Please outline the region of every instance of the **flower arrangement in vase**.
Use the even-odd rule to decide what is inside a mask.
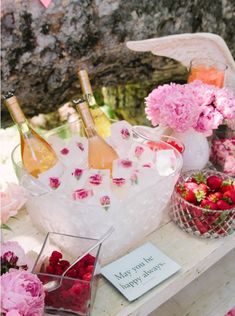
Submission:
[[[214,130],[222,123],[224,119],[231,119],[235,118],[235,99],[232,93],[226,88],[221,89],[211,85],[205,84],[198,80],[191,83],[182,85],[173,83],[160,86],[153,90],[146,98],[146,110],[147,118],[152,122],[153,126],[160,125],[167,128],[171,128],[173,136],[183,141],[185,148],[183,155],[184,163],[183,170],[200,169],[204,168],[209,159],[209,146],[206,137],[211,136]]]

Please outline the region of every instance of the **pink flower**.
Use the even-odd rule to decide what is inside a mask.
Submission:
[[[16,184],[12,183],[8,183],[6,188],[5,190],[0,192],[1,208],[1,223],[4,224],[8,221],[10,217],[15,216],[20,208],[25,204],[26,200],[25,193],[24,189],[20,186]]]
[[[100,174],[94,174],[96,175],[91,175],[89,178],[89,183],[97,186],[101,184],[102,182],[102,175]]]
[[[123,139],[129,139],[130,137],[130,133],[128,129],[126,128],[122,128],[121,131],[121,135]]]
[[[151,92],[146,99],[146,107],[145,111],[149,120],[150,120],[154,126],[158,124],[171,127],[174,130],[178,132],[183,132],[192,127],[197,131],[201,132],[208,136],[212,134],[212,130],[217,128],[221,124],[224,119],[231,119],[235,118],[235,99],[231,92],[224,88],[220,89],[212,85],[205,84],[200,81],[195,81],[189,84],[181,85],[172,83],[161,86]]]
[[[67,155],[69,153],[69,149],[65,147],[66,148],[61,149],[60,152],[62,155]]]
[[[84,151],[84,146],[81,142],[77,142],[76,144],[78,148],[82,151]]]
[[[14,309],[15,310],[12,310],[6,313],[6,316],[21,316],[18,311]]]
[[[107,211],[110,206],[110,201],[111,203],[110,198],[110,197],[106,195],[104,196],[103,196],[100,198],[100,202],[102,206],[103,206],[106,211]]]
[[[10,268],[29,270],[31,270],[33,265],[32,261],[28,258],[27,257],[23,249],[17,242],[13,241],[8,241],[1,244],[1,273],[5,273],[8,272]]]
[[[43,315],[44,305],[44,298],[45,296],[42,284],[36,275],[25,271],[16,270],[12,270],[6,273],[1,276],[1,294],[2,292],[1,301],[1,311],[4,313],[14,312],[13,315],[17,315],[17,311],[20,315],[29,316],[39,316]]]
[[[130,181],[131,179],[131,184],[133,185],[137,185],[138,183],[138,176],[137,172],[134,172],[131,176]]]
[[[124,168],[128,168],[132,167],[133,164],[131,163],[133,162],[127,159],[124,159],[120,161],[120,165]]]
[[[145,149],[141,146],[136,146],[135,151],[135,156],[138,158],[143,154],[144,150]]]
[[[76,168],[72,174],[77,180],[79,180],[83,173],[83,169]]]
[[[61,182],[60,182],[59,178],[55,177],[50,177],[49,180],[49,184],[51,188],[55,190],[56,189],[60,186]]]
[[[117,185],[119,187],[123,186],[125,184],[126,180],[123,178],[113,178],[112,182],[113,180],[113,184]]]
[[[235,306],[224,315],[226,316],[235,316]]]
[[[78,189],[74,191],[73,194],[73,199],[76,200],[83,200],[87,198],[92,196],[93,195],[93,191],[92,190],[82,189]]]

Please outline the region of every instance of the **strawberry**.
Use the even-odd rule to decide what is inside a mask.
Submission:
[[[224,180],[221,185],[220,187],[220,191],[223,193],[227,191],[232,190],[234,189],[234,185],[232,180]]]
[[[203,191],[205,194],[206,196],[209,190],[209,187],[205,184],[204,183],[200,183],[199,185],[199,189]]]
[[[185,190],[182,194],[182,196],[187,202],[195,204],[197,203],[197,200],[195,195],[193,191],[191,190]]]
[[[235,190],[229,190],[223,193],[223,200],[224,200],[230,204],[231,204],[235,203]]]
[[[202,215],[202,211],[197,207],[192,207],[190,210],[190,213],[194,219],[196,217],[201,217]]]
[[[213,176],[209,176],[206,181],[207,184],[209,188],[213,191],[217,190],[219,189],[221,185],[223,180],[219,177],[215,175],[211,175]]]
[[[224,200],[220,200],[216,202],[217,206],[218,209],[221,210],[226,210],[231,208],[231,205],[225,201]]]
[[[189,190],[196,191],[194,190],[198,190],[199,187],[197,183],[196,185],[196,183],[191,181],[188,181],[184,183],[184,187]]]
[[[203,221],[203,222],[196,218],[194,220],[196,226],[201,234],[203,234],[207,232],[210,228],[210,227],[206,221]]]
[[[204,174],[203,173],[199,173],[195,175],[191,178],[191,181],[196,183],[198,184],[202,183],[206,183],[206,178]]]
[[[223,195],[221,192],[213,192],[215,193],[210,193],[207,197],[207,199],[213,202],[217,202],[218,200],[222,199]]]
[[[207,199],[203,199],[201,202],[200,206],[206,209],[209,209],[214,210],[218,209],[217,203],[214,202]]]

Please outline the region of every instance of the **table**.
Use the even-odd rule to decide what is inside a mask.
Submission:
[[[107,281],[103,278],[100,280],[94,305],[92,316],[124,316],[131,315],[142,316],[147,315],[156,309],[163,303],[175,295],[182,289],[189,284],[233,249],[235,249],[235,233],[224,238],[211,240],[198,238],[189,235],[180,230],[168,217],[163,224],[157,230],[146,237],[140,244],[140,245],[147,241],[151,242],[164,252],[171,258],[180,264],[182,268],[179,272],[135,301],[130,303]],[[16,240],[28,251],[33,250],[37,252],[39,251],[45,237],[45,234],[40,233],[32,224],[25,210],[20,212],[17,220],[11,220],[9,223],[13,231],[4,231],[4,240]]]

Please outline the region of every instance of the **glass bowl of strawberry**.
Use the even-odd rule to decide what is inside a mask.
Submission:
[[[197,236],[209,238],[216,238],[226,236],[234,232],[235,228],[235,180],[227,175],[223,173],[210,169],[205,169],[199,171],[195,170],[182,173],[178,180],[171,198],[172,206],[170,211],[170,215],[173,221],[183,230]]]
[[[45,312],[49,314],[64,315],[90,315],[91,310],[93,305],[98,281],[100,274],[100,266],[99,262],[101,246],[100,244],[90,253],[83,258],[67,272],[64,278],[62,278],[61,286],[50,292],[45,291]],[[58,284],[60,284],[62,274],[72,263],[76,259],[84,253],[98,241],[97,239],[91,239],[56,233],[48,233],[39,255],[34,266],[33,271],[39,278],[43,284],[49,284],[49,282],[54,281]]]

